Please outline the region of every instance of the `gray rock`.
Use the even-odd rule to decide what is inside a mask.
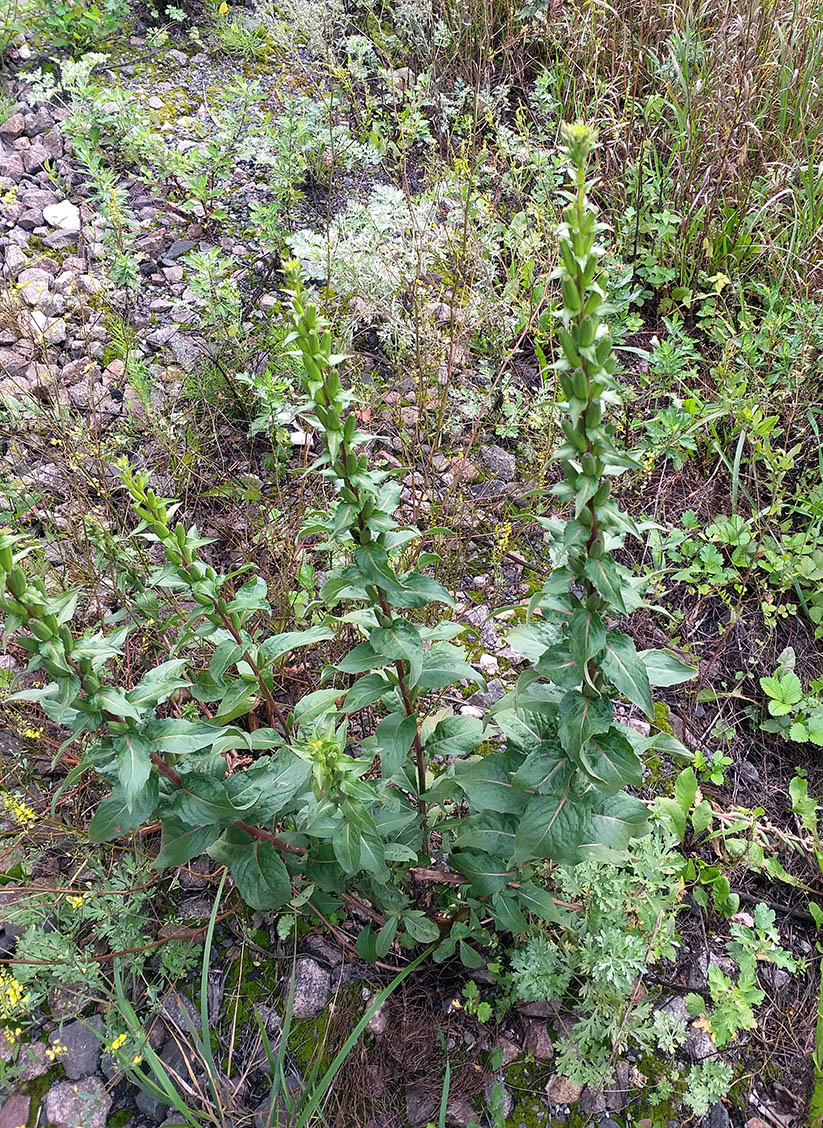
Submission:
[[[89,1077],[77,1082],[65,1081],[53,1085],[44,1096],[41,1111],[41,1119],[48,1128],[105,1128],[107,1116],[113,1100],[107,1092],[104,1082],[99,1077]]]
[[[730,1124],[730,1119],[729,1114],[722,1102],[719,1101],[712,1105],[702,1123],[707,1128],[729,1128]]]
[[[28,173],[35,173],[40,171],[43,167],[45,163],[51,159],[51,155],[41,142],[36,141],[30,148],[22,152],[22,157],[24,170]]]
[[[659,1009],[679,1015],[686,1022],[688,1034],[684,1049],[692,1061],[697,1062],[717,1056],[717,1048],[709,1034],[695,1027],[682,996],[673,996]]]
[[[510,482],[514,480],[516,471],[516,461],[515,456],[496,444],[481,448],[480,454],[481,461],[496,478],[503,482]]]
[[[41,268],[34,267],[22,271],[19,275],[17,281],[26,302],[32,306],[42,305],[48,298],[51,281],[51,275]]]
[[[188,373],[193,371],[203,356],[203,350],[194,339],[178,332],[169,339],[169,345],[177,362],[184,371]]]
[[[63,200],[49,205],[43,208],[42,213],[45,222],[63,232],[79,232],[81,223],[80,210],[76,205],[67,200]]]
[[[57,1048],[57,1057],[62,1065],[68,1079],[75,1080],[90,1076],[96,1072],[99,1064],[104,1026],[103,1018],[97,1014],[86,1021],[78,1020],[58,1028],[49,1035],[49,1041],[52,1046]]]
[[[549,1100],[556,1104],[567,1105],[575,1104],[579,1100],[582,1093],[582,1087],[555,1073],[549,1079],[545,1088],[546,1094]]]
[[[176,260],[197,247],[197,243],[191,240],[179,239],[174,241],[163,257],[162,261],[164,266],[173,266]]]
[[[254,1128],[271,1128],[281,1123],[288,1122],[290,1101],[282,1090],[273,1095],[269,1093],[253,1111],[253,1120]],[[298,1092],[302,1084],[302,1080],[296,1072],[286,1072],[284,1078],[289,1098]]]
[[[315,1017],[322,1013],[327,1005],[331,982],[329,973],[311,958],[299,958],[296,964],[293,1004],[293,1017],[299,1019]]]
[[[12,152],[0,155],[0,177],[5,177],[17,184],[25,173],[22,157],[18,152]]]
[[[0,347],[0,376],[5,376],[15,379],[20,379],[24,378],[26,371],[34,356],[34,343],[29,340],[21,340],[11,347]]]
[[[52,128],[54,124],[54,119],[50,111],[45,105],[41,105],[34,111],[24,115],[25,131],[26,136],[31,137],[37,136]]]
[[[441,1098],[429,1087],[418,1083],[408,1085],[405,1091],[406,1115],[411,1128],[418,1128],[437,1118]],[[476,1118],[476,1112],[471,1102],[463,1098],[455,1098],[448,1101],[446,1112],[446,1123],[454,1128],[463,1128]]]
[[[487,691],[478,690],[468,698],[468,703],[484,710],[488,709],[505,695],[506,691],[505,687],[499,679],[493,679],[487,683]]]
[[[15,140],[23,134],[25,126],[25,121],[23,115],[19,113],[15,113],[0,125],[0,138],[7,142],[11,142]]]
[[[15,1128],[26,1125],[29,1117],[31,1099],[28,1094],[18,1092],[10,1095],[0,1108],[0,1128]]]
[[[605,1094],[606,1105],[609,1111],[618,1113],[623,1111],[630,1092],[632,1088],[631,1079],[631,1064],[624,1060],[619,1060],[615,1065],[614,1071],[615,1077],[613,1084],[606,1087]]]
[[[51,249],[60,250],[65,249],[73,245],[77,242],[78,233],[74,231],[56,229],[43,236],[43,244]]]
[[[48,1046],[42,1042],[32,1042],[21,1045],[17,1063],[17,1078],[22,1082],[33,1080],[46,1074],[53,1064],[47,1053]]]
[[[27,256],[18,245],[12,243],[5,249],[4,262],[4,273],[14,279],[27,267],[29,261]]]
[[[165,997],[161,1004],[164,1015],[171,1023],[184,1033],[193,1031],[200,1032],[202,1024],[201,1017],[196,1007],[186,996],[174,990],[170,990]]]

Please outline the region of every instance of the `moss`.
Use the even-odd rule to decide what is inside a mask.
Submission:
[[[537,1062],[532,1059],[514,1062],[507,1070],[505,1080],[514,1100],[513,1108],[505,1123],[507,1128],[520,1128],[521,1124],[528,1128],[542,1128],[551,1122],[545,1101],[545,1086],[552,1072],[550,1063]]]

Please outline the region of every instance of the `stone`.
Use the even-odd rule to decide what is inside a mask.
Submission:
[[[0,1109],[0,1128],[20,1128],[28,1123],[31,1099],[29,1095],[18,1092],[12,1094],[5,1102]]]
[[[730,1119],[728,1111],[722,1102],[718,1101],[710,1107],[708,1112],[703,1121],[704,1128],[729,1128],[730,1124]]]
[[[46,1074],[53,1064],[48,1055],[48,1046],[42,1042],[32,1042],[21,1045],[17,1063],[17,1076],[21,1082],[33,1080]]]
[[[0,155],[0,177],[5,177],[17,184],[23,176],[25,171],[22,158],[20,154],[15,152]]]
[[[22,159],[25,172],[30,173],[35,173],[40,171],[44,165],[52,156],[41,142],[37,141],[29,149],[22,152]]]
[[[95,1015],[87,1020],[80,1019],[60,1027],[49,1035],[49,1043],[57,1050],[57,1059],[62,1065],[67,1078],[71,1080],[77,1080],[94,1074],[98,1067],[100,1059],[104,1023],[101,1016]]]
[[[745,1123],[744,1128],[772,1128],[769,1124],[761,1118],[756,1116],[748,1119]]]
[[[453,461],[450,466],[449,470],[455,481],[463,481],[472,482],[476,481],[479,476],[479,472],[476,466],[466,458],[460,458]]]
[[[40,105],[37,109],[24,115],[25,132],[26,136],[31,137],[37,136],[52,128],[54,124],[54,119],[48,108],[44,105]]]
[[[499,480],[503,482],[509,482],[514,480],[516,471],[516,461],[515,456],[496,444],[481,448],[480,454],[481,460],[488,470]]]
[[[147,101],[148,107],[157,110],[163,109],[165,105],[162,99],[157,96],[151,96]]]
[[[173,266],[176,260],[186,254],[190,251],[196,249],[197,244],[193,240],[177,239],[172,244],[163,257],[162,261],[164,266]]]
[[[23,134],[25,127],[25,121],[23,115],[19,113],[15,113],[0,125],[0,138],[7,142],[11,142],[15,140]]]
[[[61,382],[66,386],[71,386],[82,381],[93,384],[101,381],[102,375],[99,367],[91,359],[84,357],[69,362],[61,369]]]
[[[627,1061],[622,1059],[616,1062],[614,1069],[615,1078],[613,1083],[606,1087],[604,1094],[607,1108],[612,1112],[618,1113],[623,1111],[630,1091],[632,1087],[631,1082],[631,1064]]]
[[[582,1087],[555,1073],[549,1079],[545,1088],[546,1094],[549,1100],[556,1104],[567,1105],[575,1104],[580,1098],[582,1091]]]
[[[40,305],[48,298],[51,280],[51,276],[41,268],[33,267],[22,271],[19,275],[17,281],[26,302],[32,306]]]
[[[529,1021],[526,1025],[524,1040],[524,1049],[538,1061],[550,1061],[554,1056],[554,1047],[545,1022],[537,1021]]]
[[[65,232],[79,232],[81,224],[80,209],[68,200],[64,200],[57,203],[51,204],[43,208],[43,219],[51,226]]]
[[[18,245],[12,243],[5,249],[4,264],[4,273],[14,279],[27,267],[29,261],[27,256]]]
[[[30,340],[26,339],[19,341],[11,347],[0,347],[0,376],[5,376],[17,379],[23,378],[34,355],[34,343]]]
[[[254,1128],[271,1128],[279,1123],[288,1119],[289,1113],[284,1096],[278,1087],[277,1093],[267,1095],[254,1110],[253,1115]],[[290,1095],[298,1091],[302,1085],[302,1080],[299,1075],[294,1072],[286,1072],[284,1077],[286,1086]]]
[[[107,1116],[113,1100],[106,1090],[105,1084],[99,1077],[93,1076],[77,1082],[65,1081],[59,1082],[50,1088],[43,1099],[41,1111],[41,1122],[49,1128],[106,1128]]]
[[[440,1105],[440,1096],[429,1086],[417,1082],[407,1086],[405,1092],[406,1114],[409,1125],[413,1128],[420,1128],[428,1123],[437,1119]],[[464,1098],[456,1097],[449,1100],[446,1109],[446,1124],[458,1128],[465,1128],[471,1121],[476,1119],[477,1114],[471,1102]]]
[[[35,333],[35,339],[50,345],[62,344],[67,339],[67,329],[65,320],[61,318],[49,318],[41,310],[34,310],[30,316],[30,321]]]
[[[202,356],[202,350],[193,338],[177,332],[169,339],[169,345],[179,366],[187,373],[193,372]]]
[[[331,982],[329,973],[312,958],[299,958],[296,965],[293,1001],[293,1017],[297,1019],[312,1018],[321,1014],[327,1005]]]
[[[192,1002],[184,995],[174,990],[170,990],[162,1001],[162,1009],[165,1017],[184,1033],[199,1032],[201,1028],[201,1016]]]

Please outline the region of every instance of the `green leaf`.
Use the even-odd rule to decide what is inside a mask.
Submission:
[[[294,797],[306,784],[311,774],[311,765],[289,749],[283,747],[273,755],[260,757],[250,768],[227,777],[224,783],[227,797],[235,808],[244,812],[243,820],[263,824],[270,822],[274,815],[283,810]]]
[[[553,897],[544,889],[531,882],[522,882],[518,893],[521,904],[527,911],[550,923],[557,923],[565,927],[569,927],[570,919],[570,913],[557,905]]]
[[[679,684],[693,678],[697,672],[695,668],[683,662],[669,651],[657,649],[638,651],[638,656],[644,665],[650,684],[659,687],[667,687]]]
[[[621,580],[616,567],[606,556],[597,559],[591,558],[587,559],[584,568],[585,575],[592,583],[600,596],[608,602],[611,607],[620,612],[625,613],[627,609],[624,600]]]
[[[440,930],[435,922],[426,916],[421,910],[410,910],[403,913],[402,918],[406,930],[412,938],[419,943],[426,944],[432,943],[440,938]]]
[[[484,853],[459,850],[451,853],[450,860],[454,869],[468,878],[475,896],[487,896],[500,891],[507,887],[508,882],[515,879],[517,871],[511,866],[507,865],[500,859]]]
[[[418,684],[420,688],[440,688],[453,684],[462,679],[470,680],[485,690],[486,686],[485,679],[465,660],[463,650],[446,642],[439,642],[433,644],[423,655],[423,669]]]
[[[560,862],[573,863],[578,860],[578,850],[588,819],[588,809],[578,796],[573,796],[570,788],[557,794],[532,797],[519,823],[515,843],[515,858],[520,865],[533,860],[550,860]]]
[[[360,867],[360,840],[361,836],[359,828],[355,827],[352,822],[346,819],[335,833],[332,839],[332,844],[335,856],[341,868],[349,875],[356,873]]]
[[[196,826],[219,824],[225,825],[241,820],[255,805],[256,797],[246,796],[244,805],[235,804],[229,796],[225,781],[202,773],[190,772],[182,777],[181,784],[174,794],[172,801],[173,810],[184,823]]]
[[[256,683],[252,684],[239,679],[230,684],[229,688],[222,698],[213,718],[216,724],[226,724],[240,716],[246,715],[254,706],[259,688]]]
[[[201,722],[194,722],[181,718],[163,718],[150,721],[143,731],[143,735],[149,743],[152,752],[165,752],[177,755],[184,755],[198,751],[214,743],[224,730],[218,727]]]
[[[528,925],[518,903],[518,895],[514,893],[501,892],[493,897],[492,906],[496,925],[499,930],[515,933],[525,933],[528,929]]]
[[[154,862],[154,868],[161,870],[170,866],[178,866],[183,865],[193,858],[205,852],[218,836],[220,829],[217,825],[191,826],[173,815],[163,817],[161,837],[161,850]]]
[[[258,576],[249,580],[240,588],[235,597],[228,606],[229,613],[249,613],[261,610],[271,610],[267,601],[267,584],[262,577]]]
[[[576,689],[570,689],[564,696],[559,708],[558,736],[564,749],[575,762],[580,766],[583,747],[593,734],[606,732],[613,724],[613,709],[610,701],[603,697],[589,698]]]
[[[189,685],[189,679],[180,675],[188,664],[187,659],[171,659],[149,670],[135,687],[128,692],[128,699],[136,708],[154,706],[165,701],[177,689]]]
[[[429,758],[436,757],[458,757],[470,754],[481,744],[484,738],[484,727],[480,718],[458,715],[444,717],[437,724],[424,745]]]
[[[801,701],[803,695],[801,679],[794,673],[790,671],[771,677],[763,677],[759,678],[761,687],[769,697],[768,708],[771,715],[776,716],[786,715],[792,711],[792,706]]]
[[[423,647],[419,628],[414,624],[402,618],[393,619],[391,626],[374,629],[369,636],[369,642],[376,652],[387,661],[401,660],[408,663],[409,671],[407,680],[410,687],[416,686],[422,673]]]
[[[646,806],[638,799],[623,790],[611,796],[602,796],[598,798],[581,848],[588,854],[601,855],[610,858],[616,853],[622,854],[632,838],[639,837],[646,833],[648,826],[648,812]]]
[[[601,617],[597,614],[585,608],[578,608],[573,612],[569,627],[569,649],[579,668],[584,669],[588,661],[598,657],[604,646],[606,639],[606,632]]]
[[[156,777],[150,777],[135,799],[134,803],[130,805],[122,788],[118,786],[99,805],[91,821],[89,828],[89,840],[96,844],[114,839],[141,825],[153,814],[158,801],[158,785]]]
[[[140,709],[130,701],[122,691],[112,686],[104,686],[93,696],[92,701],[96,708],[106,712],[115,717],[128,719],[139,720],[141,715]]]
[[[542,620],[534,620],[527,624],[515,626],[507,633],[507,643],[527,660],[534,663],[538,661],[548,647],[558,642],[561,634],[559,626],[553,622]]]
[[[334,637],[334,631],[329,627],[321,625],[316,625],[301,631],[286,632],[268,637],[262,644],[260,648],[268,662],[273,662],[293,650],[307,646],[311,646]]]
[[[345,695],[342,711],[346,713],[354,713],[373,703],[390,690],[390,685],[380,674],[374,673],[359,678]]]
[[[454,773],[455,781],[465,793],[470,806],[476,810],[489,810],[501,813],[518,814],[524,809],[525,796],[512,788],[511,777],[508,765],[501,754],[495,753],[470,763],[461,761],[455,764]]]
[[[388,660],[377,654],[369,641],[364,641],[357,646],[337,664],[336,668],[342,672],[354,675],[377,669],[388,664]]]
[[[306,731],[316,719],[331,711],[336,712],[336,703],[341,694],[340,689],[319,689],[303,697],[295,704],[292,715],[295,724],[302,730]]]
[[[593,735],[584,747],[581,756],[583,767],[593,778],[602,782],[607,793],[614,793],[624,786],[639,786],[642,782],[642,765],[631,744],[616,728],[612,727],[604,733]]]
[[[135,804],[149,777],[151,768],[150,746],[143,736],[134,732],[129,732],[114,739],[113,743],[117,757],[118,777],[126,801],[131,807]]]
[[[688,813],[696,801],[698,790],[698,781],[692,768],[688,767],[678,774],[674,786],[675,798],[684,814]]]
[[[707,829],[711,826],[713,818],[713,813],[711,805],[708,800],[703,799],[695,808],[691,815],[692,826],[696,835]]]
[[[676,800],[665,796],[658,796],[655,801],[655,810],[661,815],[664,822],[675,836],[679,842],[683,841],[685,835],[687,816]]]
[[[398,711],[381,720],[375,731],[375,746],[381,758],[382,773],[385,778],[392,778],[402,767],[417,735],[417,718]]]
[[[618,631],[610,631],[606,639],[602,668],[607,676],[621,693],[645,713],[647,717],[653,717],[653,705],[649,678],[646,667],[637,654],[634,642],[630,637]]]
[[[383,958],[388,952],[393,942],[398,927],[399,919],[397,915],[393,915],[388,917],[385,924],[381,928],[374,941],[374,958],[379,959]]]
[[[291,884],[288,871],[272,843],[253,838],[237,828],[229,827],[221,837],[208,848],[208,853],[215,861],[229,866],[239,892],[244,901],[252,908],[261,911],[277,909],[288,903],[291,897]]]

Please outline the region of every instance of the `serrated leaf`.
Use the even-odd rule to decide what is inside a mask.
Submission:
[[[606,638],[602,667],[605,673],[618,690],[649,717],[653,717],[653,705],[649,678],[646,667],[639,657],[632,639],[618,631],[610,631]]]

